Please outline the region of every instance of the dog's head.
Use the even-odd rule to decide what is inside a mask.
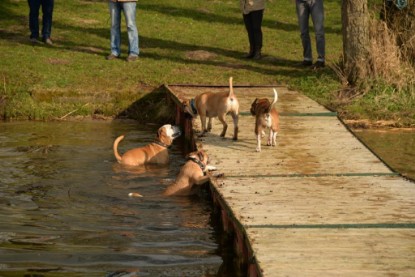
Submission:
[[[251,105],[251,110],[250,108],[251,115],[255,116],[260,114],[267,113],[269,112],[271,108],[271,104],[269,100],[266,98],[262,98],[260,99],[256,98]]]
[[[165,143],[166,145],[170,145],[174,139],[180,136],[181,135],[181,131],[179,126],[173,126],[169,124],[166,124],[159,128],[157,134],[157,139],[161,142]]]
[[[196,110],[194,99],[188,100],[187,99],[182,102],[183,106],[183,109],[185,113],[191,115],[192,117],[196,117],[198,112],[197,113],[197,108]]]

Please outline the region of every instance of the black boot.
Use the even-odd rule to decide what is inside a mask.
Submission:
[[[249,53],[244,56],[244,58],[250,59],[254,57],[254,48],[252,47],[250,47],[250,49]]]
[[[258,49],[254,51],[252,59],[258,60],[262,58],[261,49]]]

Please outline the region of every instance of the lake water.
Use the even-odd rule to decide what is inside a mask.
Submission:
[[[151,166],[127,171],[115,162],[112,150],[112,142],[119,134],[127,134],[119,147],[120,152],[152,142],[158,126],[142,126],[133,121],[89,121],[83,122],[22,122],[0,123],[0,276],[150,276],[243,276],[242,272],[237,274],[230,265],[233,259],[232,252],[220,245],[221,237],[212,214],[212,206],[206,193],[193,197],[162,197],[161,192],[175,177],[183,162],[183,139],[176,140],[170,150],[171,162],[168,166]],[[395,170],[410,178],[415,179],[415,131],[389,131],[359,130],[354,133]],[[128,198],[129,192],[140,192],[144,198]],[[114,274],[119,271],[136,273],[132,274],[125,273]]]
[[[373,151],[387,164],[394,170],[415,181],[415,130],[396,129],[396,130],[389,129],[381,130],[367,130],[355,130],[354,133]]]
[[[119,271],[134,271],[139,276],[217,276],[222,264],[216,231],[212,223],[212,208],[207,196],[202,194],[194,197],[162,197],[161,192],[175,178],[180,166],[184,163],[182,141],[178,139],[171,148],[171,163],[167,166],[155,166],[133,171],[126,171],[116,163],[112,150],[112,143],[117,135],[127,134],[119,147],[120,152],[152,142],[158,126],[139,126],[134,122],[117,121],[111,122],[92,121],[88,122],[28,122],[0,123],[0,276],[104,276]],[[128,198],[129,192],[140,192],[144,198]]]

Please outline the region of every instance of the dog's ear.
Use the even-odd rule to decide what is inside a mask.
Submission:
[[[205,153],[202,151],[198,151],[197,153],[199,160],[203,162],[204,160]]]
[[[255,98],[255,99],[251,105],[251,107],[250,111],[251,115],[255,116],[256,114],[256,108],[258,100],[258,98]]]
[[[157,138],[160,138],[162,134],[162,133],[164,130],[164,128],[159,128],[157,134]]]

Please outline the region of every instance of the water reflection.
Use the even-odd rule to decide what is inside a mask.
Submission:
[[[127,133],[120,150],[124,151],[153,141],[157,126],[137,126],[135,122],[48,122],[0,123],[0,275],[5,276],[31,274],[44,274],[48,272],[63,272],[68,276],[104,276],[108,273],[127,269],[142,276],[215,276],[223,262],[219,255],[214,231],[211,225],[211,207],[205,197],[179,197],[168,198],[160,196],[166,185],[174,179],[180,165],[184,162],[179,139],[171,148],[171,163],[167,166],[149,166],[142,170],[122,170],[115,162],[112,151],[112,140],[120,134]],[[145,198],[131,198],[127,196],[130,191],[139,191]]]
[[[379,130],[373,129],[375,130],[354,130],[354,133],[374,152],[392,168],[397,172],[401,173],[402,175],[415,180],[415,130],[395,129]]]

